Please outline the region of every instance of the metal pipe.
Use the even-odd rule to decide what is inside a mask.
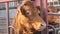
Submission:
[[[43,7],[42,9],[43,5],[42,7],[43,3],[42,5],[42,0],[40,0],[40,8],[41,8],[40,12],[41,10],[40,15],[44,20],[43,15],[44,17],[43,12]],[[45,31],[43,31],[45,30],[41,31],[41,34],[44,34]]]
[[[5,3],[6,7],[6,18],[7,22],[6,20],[7,24],[7,34],[10,34],[10,30],[9,25],[10,21],[9,23],[9,8],[8,10],[9,6],[9,2],[7,2]]]
[[[16,9],[18,7],[9,7],[9,9]],[[0,8],[0,10],[6,10],[6,8]]]
[[[48,15],[47,6],[47,0],[40,0],[40,7],[42,12],[41,13],[41,18],[42,16],[45,22],[46,22],[46,26],[48,26],[48,17],[47,19]],[[45,28],[47,29],[45,29],[43,34],[49,34],[48,31],[48,27]]]
[[[16,2],[18,0],[0,0],[0,3],[12,2]]]
[[[48,15],[53,15],[60,16],[60,13],[48,13]]]
[[[54,32],[52,33],[55,34],[56,34],[57,31],[54,26],[50,25],[47,26],[51,27]]]
[[[49,29],[49,33],[51,31],[55,31],[53,29]],[[60,30],[60,28],[55,28],[56,30]]]

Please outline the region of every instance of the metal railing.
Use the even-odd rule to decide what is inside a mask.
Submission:
[[[6,20],[7,24],[7,34],[10,34],[10,30],[9,25],[10,22],[9,17],[9,2],[19,2],[15,0],[8,1],[10,0],[3,1],[5,0],[1,0],[0,3],[3,3],[1,2],[5,3],[6,8],[5,6],[6,10],[6,18],[7,22]]]

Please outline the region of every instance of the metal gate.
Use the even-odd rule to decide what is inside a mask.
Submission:
[[[10,27],[9,23],[10,25],[9,13],[9,2],[17,2],[18,4],[18,1],[16,0],[0,0],[0,3],[5,3],[6,12],[6,16],[7,28],[7,34],[10,34],[10,28],[9,25]]]

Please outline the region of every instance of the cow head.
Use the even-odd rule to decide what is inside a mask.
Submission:
[[[46,25],[43,19],[39,16],[37,11],[39,10],[35,10],[37,9],[33,6],[33,2],[29,1],[28,1],[24,3],[22,7],[21,5],[20,11],[21,10],[22,15],[27,18],[29,22],[27,23],[30,23],[35,30],[43,30],[46,26]]]
[[[19,8],[18,6],[17,13],[13,22],[13,25],[17,33],[18,32],[23,30],[24,32],[28,31],[27,34],[30,30],[31,33],[32,29],[34,31],[40,31],[44,29],[45,29],[46,25],[46,24],[43,19],[39,16],[37,11],[39,11],[33,6],[33,2],[31,1],[25,1],[27,2],[23,2],[20,6]]]

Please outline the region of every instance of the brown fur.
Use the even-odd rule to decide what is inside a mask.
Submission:
[[[58,24],[58,21],[59,17],[55,15],[48,15],[48,22],[51,24]]]
[[[57,8],[53,6],[49,6],[48,8],[48,12],[57,13],[58,11],[58,9]]]
[[[13,24],[12,24],[14,28],[15,29],[11,32],[14,34],[33,34],[34,31],[38,31],[41,30],[39,31],[43,30],[46,26],[46,25],[42,18],[39,16],[37,11],[39,11],[33,6],[33,2],[31,1],[25,1],[20,5],[22,6],[18,7],[17,12],[13,21]]]
[[[49,24],[58,24],[59,16],[53,15],[48,15],[48,20]],[[57,13],[57,9],[55,7],[51,6],[48,7],[48,12],[50,12],[54,13],[56,11]],[[40,6],[35,7],[40,11],[39,14],[39,16],[41,11],[40,10]]]
[[[48,22],[51,24],[58,24],[58,22],[59,16],[53,15],[48,15]],[[51,6],[48,7],[48,12],[50,12],[55,13],[59,11],[55,8],[57,7]]]

